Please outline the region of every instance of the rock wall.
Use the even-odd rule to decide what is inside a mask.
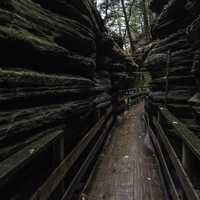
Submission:
[[[150,6],[151,10],[157,15],[154,23],[152,26],[152,43],[144,47],[142,56],[145,60],[143,65],[150,73],[152,79],[150,92],[148,97],[155,103],[167,104],[167,106],[182,122],[186,123],[189,128],[197,134],[199,134],[200,127],[199,118],[200,98],[199,91],[200,87],[199,82],[199,70],[200,48],[199,44],[200,38],[200,2],[197,0],[168,0],[164,1],[156,0],[152,0]]]
[[[120,89],[127,86],[130,72],[135,70],[135,65],[125,55],[118,45],[109,35],[99,15],[91,1],[87,0],[75,1],[56,0],[52,1],[34,0],[8,0],[0,2],[0,52],[1,56],[0,63],[0,153],[0,159],[3,160],[32,141],[38,139],[41,135],[46,134],[47,130],[56,127],[62,128],[70,125],[69,129],[73,129],[74,125],[79,123],[80,127],[76,130],[74,134],[80,135],[82,131],[93,124],[95,120],[92,116],[96,113],[112,104],[114,94]],[[93,119],[91,123],[87,121]],[[69,132],[69,137],[73,134]]]
[[[59,160],[59,157],[52,148],[45,151],[44,155],[40,156],[23,170],[19,173],[13,178],[9,170],[19,170],[19,166],[13,167],[22,158],[16,158],[16,153],[27,148],[31,144],[40,140],[46,136],[60,133],[64,134],[64,151],[65,157],[87,132],[105,113],[108,107],[113,107],[113,114],[117,114],[123,106],[118,100],[118,90],[133,87],[135,77],[133,72],[136,68],[136,64],[126,56],[120,47],[121,43],[117,40],[115,41],[105,28],[101,18],[91,0],[7,0],[0,2],[0,123],[0,194],[3,199],[28,199],[53,171],[57,165],[51,160]],[[29,149],[28,153],[32,154],[36,149]],[[5,174],[10,177],[4,181]],[[56,193],[62,195],[64,191]]]

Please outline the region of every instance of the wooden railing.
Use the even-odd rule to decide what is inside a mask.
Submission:
[[[79,141],[73,148],[70,146],[68,151],[67,146],[71,143],[68,139],[71,132],[68,132],[64,127],[60,126],[47,130],[40,138],[26,145],[23,149],[18,151],[0,163],[0,193],[3,192],[2,199],[10,199],[22,195],[24,199],[39,200],[56,199],[69,200],[74,198],[74,194],[81,192],[81,188],[89,175],[101,149],[114,124],[117,113],[112,111],[115,109],[110,106],[100,112],[96,113],[94,121],[91,125],[92,127],[88,130],[84,130],[84,136],[76,140]],[[137,91],[133,88],[128,90],[120,91],[121,96],[128,97],[130,105],[134,104],[140,101],[143,97],[142,91]],[[20,188],[25,188],[24,191]],[[4,194],[7,196],[4,198]]]
[[[150,135],[152,140],[159,163],[162,174],[164,184],[165,188],[166,199],[173,200],[199,200],[200,178],[200,137],[191,131],[182,123],[166,108],[160,105],[154,104],[147,99],[145,102],[145,108],[146,110],[144,120],[145,118],[146,129]]]
[[[71,152],[66,155],[65,150],[65,145],[69,143],[69,141],[65,141],[65,133],[63,128],[59,127],[49,132],[38,140],[28,145],[22,150],[14,154],[0,164],[0,188],[7,188],[14,183],[20,183],[18,176],[28,170],[31,163],[38,163],[42,155],[50,157],[49,162],[49,174],[39,183],[33,183],[38,185],[37,189],[30,194],[26,199],[38,200],[59,199],[67,200],[72,198],[75,192],[80,191],[84,180],[87,176],[88,171],[92,166],[97,158],[97,156],[101,149],[114,123],[114,117],[112,111],[112,107],[110,106],[91,129],[90,129],[73,149]],[[35,171],[30,171],[30,173],[40,177],[39,172]],[[27,186],[28,190],[31,189],[31,185]],[[53,154],[52,151],[48,153],[49,150],[53,150]],[[3,195],[1,199],[4,199]]]
[[[103,131],[93,146],[93,147],[91,151],[86,157],[84,161],[80,164],[80,168],[75,175],[67,188],[65,188],[66,191],[62,199],[70,199],[73,194],[73,191],[76,190],[80,182],[82,177],[85,173],[90,164],[94,158],[101,145],[102,144],[108,130],[108,129],[112,122],[112,118],[108,119],[109,118],[111,113],[111,109],[110,108],[107,112],[92,129],[89,130],[89,131],[84,137],[78,144],[79,145],[75,146],[71,153],[64,158],[60,164],[52,173],[42,185],[35,193],[31,199],[34,200],[47,200],[58,186],[62,182],[66,175],[73,166],[75,163],[88,147],[92,140],[96,138],[99,133],[99,131],[102,127],[104,125],[104,130]],[[108,123],[105,127],[104,123]],[[107,122],[105,121],[107,120],[109,121]]]
[[[143,100],[144,97],[146,93],[145,90],[144,90],[141,88],[132,88],[125,90],[121,90],[120,93],[121,97],[126,99],[127,101],[128,106],[131,106],[136,104]]]

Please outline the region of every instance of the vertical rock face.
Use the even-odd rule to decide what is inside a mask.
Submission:
[[[175,0],[163,1],[153,0],[151,4],[151,9],[157,14],[157,18],[152,28],[152,33],[153,41],[143,64],[151,74],[152,79],[150,97],[154,102],[161,103],[167,102],[168,106],[175,115],[181,120],[187,124],[187,126],[197,134],[199,134],[199,114],[200,98],[199,91],[200,87],[199,83],[199,64],[200,52],[199,48],[200,34],[200,2],[196,0]]]
[[[134,83],[134,77],[131,72],[135,70],[136,66],[123,52],[117,43],[108,33],[99,14],[94,6],[91,0],[7,0],[0,2],[0,52],[1,56],[0,63],[0,196],[4,199],[28,199],[41,185],[57,166],[60,157],[66,156],[83,137],[87,132],[107,111],[107,107],[113,107],[113,111],[117,110],[117,92],[130,86],[130,80]],[[17,163],[22,161],[18,153],[25,152],[30,155],[47,145],[46,141],[53,143],[46,151],[30,162],[23,160],[28,166],[20,168]],[[55,152],[58,144],[54,145],[53,139],[62,134],[64,138],[64,153]],[[15,172],[15,176],[10,175],[10,171],[21,169],[21,173]],[[36,148],[28,149],[32,144],[39,144]],[[5,181],[5,175],[10,177]],[[64,191],[56,193],[62,195]],[[56,160],[56,164],[51,160]]]
[[[93,117],[99,110],[103,112],[108,106],[112,104],[112,96],[116,91],[125,87],[131,71],[134,71],[136,66],[128,59],[115,41],[108,34],[98,13],[90,0],[69,1],[65,0],[8,0],[0,2],[0,52],[1,56],[0,63],[0,161],[5,159],[28,144],[38,139],[43,135],[48,133],[48,130],[67,129],[71,127],[72,131],[65,132],[69,138],[73,137],[76,139],[80,138],[82,133],[92,125],[96,121]],[[75,126],[80,123],[80,127]]]

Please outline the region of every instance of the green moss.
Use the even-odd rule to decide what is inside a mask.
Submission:
[[[17,69],[19,70],[13,69],[7,70],[0,68],[0,83],[3,83],[9,86],[15,87],[22,86],[22,85],[26,87],[29,86],[42,86],[40,85],[47,86],[59,86],[63,85],[64,86],[68,86],[73,87],[73,84],[76,84],[76,86],[80,84],[84,84],[82,85],[89,84],[90,86],[91,82],[91,81],[85,78],[76,77],[72,76],[66,76],[52,75],[41,73],[30,71],[26,71],[23,69]]]
[[[54,46],[57,45],[49,41],[45,38],[35,36],[29,32],[25,30],[21,29],[17,29],[10,27],[0,26],[0,38],[1,38],[5,40],[17,41],[26,42],[34,43],[39,44],[51,46],[49,45]]]
[[[13,85],[18,83],[22,84],[22,83],[26,84],[30,83],[32,85],[41,85],[39,84],[46,85],[52,85],[61,84],[63,80],[64,79],[58,76],[53,76],[35,72],[27,71],[22,71],[24,70],[19,71],[9,70],[4,70],[0,68],[0,82],[6,82],[9,84]]]
[[[175,129],[177,134],[183,141],[194,154],[200,159],[200,139],[195,133],[191,131],[182,123],[173,115],[166,109],[162,109],[164,110],[161,110],[162,115],[167,119],[167,121],[171,123]],[[175,122],[177,123],[172,123]]]

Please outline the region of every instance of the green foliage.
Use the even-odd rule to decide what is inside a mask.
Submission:
[[[127,29],[124,17],[124,14],[122,9],[121,0],[99,0],[99,2],[98,7],[103,18],[109,30],[115,32],[124,39],[125,47],[129,48],[129,41],[127,33]],[[145,15],[144,8],[145,10],[148,15],[150,15],[150,11],[148,9],[149,0],[124,0],[127,16],[128,16],[129,24],[133,41],[137,40],[139,36],[145,32],[144,13]],[[149,26],[149,21],[147,25]],[[149,16],[146,17],[149,19]]]

